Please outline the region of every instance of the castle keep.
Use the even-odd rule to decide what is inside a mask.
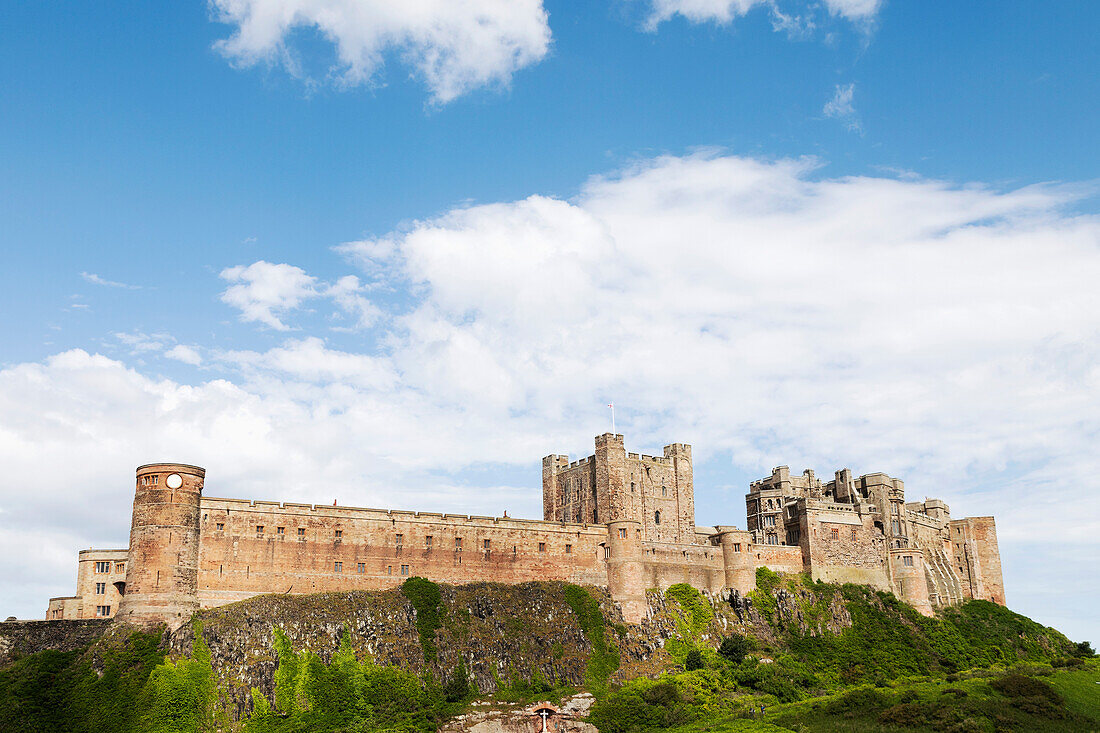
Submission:
[[[594,455],[570,463],[568,456],[552,455],[542,459],[543,520],[534,520],[203,497],[205,469],[181,464],[154,464],[138,467],[129,549],[80,551],[77,596],[50,599],[46,619],[116,617],[126,621],[183,623],[194,611],[266,593],[306,593],[394,587],[414,575],[445,583],[555,580],[607,587],[629,621],[638,621],[646,614],[645,590],[684,582],[713,593],[754,589],[756,568],[808,573],[816,580],[863,583],[894,593],[928,615],[935,608],[975,597],[1005,604],[994,518],[953,519],[941,500],[905,503],[903,482],[880,473],[854,478],[846,468],[825,484],[811,470],[793,478],[786,466],[752,484],[746,497],[748,528],[695,525],[691,445],[668,444],[660,457],[626,452],[622,435],[606,434],[596,437]]]

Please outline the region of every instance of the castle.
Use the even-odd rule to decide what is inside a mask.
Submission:
[[[861,583],[892,592],[925,613],[975,597],[1005,604],[994,520],[991,516],[951,520],[947,505],[938,499],[906,504],[902,482],[879,472],[855,478],[846,468],[825,484],[811,470],[793,478],[786,466],[752,484],[746,496],[748,527],[695,525],[691,445],[677,443],[666,446],[662,457],[626,452],[622,434],[598,435],[593,456],[570,462],[567,456],[551,455],[542,459],[543,520],[536,520],[203,497],[205,469],[166,462],[138,467],[129,549],[80,551],[77,596],[50,599],[46,619],[114,617],[131,622],[181,624],[195,611],[267,593],[309,593],[395,587],[412,575],[447,583],[553,580],[607,587],[628,621],[639,622],[646,612],[645,590],[684,582],[713,593],[753,590],[756,568],[809,573],[814,580]]]

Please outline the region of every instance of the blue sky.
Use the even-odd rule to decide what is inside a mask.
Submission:
[[[320,1],[292,0],[298,23],[267,22],[267,0],[153,4],[7,3],[0,33],[0,300],[5,348],[0,353],[0,522],[15,565],[2,615],[39,616],[48,596],[70,593],[77,548],[125,545],[132,467],[153,460],[183,460],[209,467],[208,493],[494,513],[537,515],[538,458],[551,452],[587,453],[613,399],[629,444],[647,452],[678,440],[695,444],[699,523],[743,523],[746,483],[781,463],[826,474],[841,466],[902,476],[912,497],[942,496],[958,514],[997,514],[1010,605],[1078,638],[1097,637],[1098,479],[1100,313],[1097,202],[1098,7],[1093,3],[659,0],[425,3],[441,20],[433,26],[373,2],[334,1],[335,27],[318,27]]]

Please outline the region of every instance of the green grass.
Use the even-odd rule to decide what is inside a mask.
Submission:
[[[1065,699],[1067,708],[1078,714],[1100,722],[1100,660],[1090,660],[1085,668],[1074,671],[1059,672],[1047,679],[1053,688]]]
[[[1002,731],[1025,731],[1039,733],[1078,733],[1100,729],[1100,720],[1087,714],[1090,704],[1095,712],[1096,699],[1086,700],[1089,690],[1084,685],[1095,682],[1097,670],[1087,672],[1056,672],[1050,675],[1028,676],[1003,674],[970,678],[948,683],[942,680],[908,683],[886,688],[857,688],[833,695],[778,706],[768,711],[767,720],[806,733],[883,731],[887,733],[916,733],[931,732],[972,733]],[[1078,690],[1082,703],[1072,702],[1060,692],[1063,687]],[[1027,683],[1022,690],[1012,686],[1015,678]]]

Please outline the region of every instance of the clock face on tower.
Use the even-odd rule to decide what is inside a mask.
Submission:
[[[179,474],[175,474],[175,473],[168,476],[166,480],[166,486],[171,489],[177,489],[181,487],[183,482],[182,478]]]

